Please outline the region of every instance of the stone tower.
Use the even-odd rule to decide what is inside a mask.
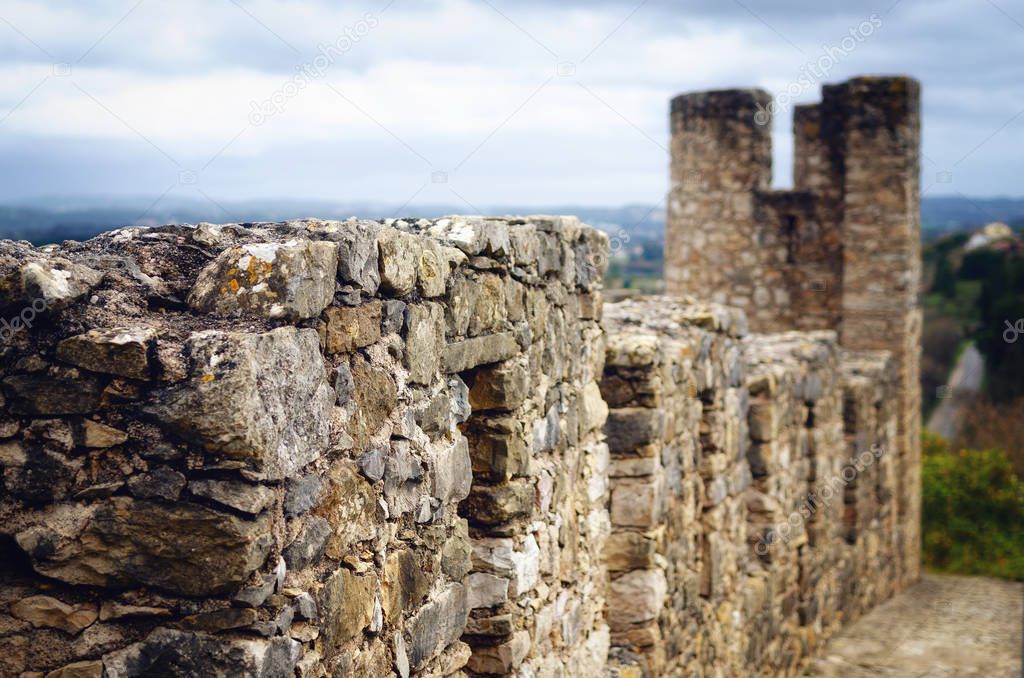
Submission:
[[[667,291],[674,295],[691,295],[743,308],[756,332],[835,329],[845,350],[891,352],[898,368],[899,400],[898,498],[901,532],[908,554],[905,576],[915,578],[918,566],[920,479],[920,414],[919,369],[921,314],[917,299],[920,275],[920,85],[908,77],[861,77],[823,88],[822,103],[795,108],[794,190],[771,191],[771,96],[762,90],[726,90],[680,95],[671,102],[671,173],[665,255]]]

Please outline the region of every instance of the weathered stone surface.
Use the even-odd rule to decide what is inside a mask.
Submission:
[[[324,313],[326,320],[326,353],[349,352],[374,343],[380,339],[382,306],[380,301],[373,301],[357,307],[329,307]]]
[[[123,650],[105,655],[103,660],[107,678],[132,678],[154,675],[224,676],[243,675],[255,678],[286,678],[293,675],[294,668],[302,654],[302,645],[291,638],[280,637],[269,640],[248,640],[214,637],[202,633],[164,628],[157,628],[142,641]]]
[[[376,584],[375,577],[368,575],[357,575],[343,568],[336,571],[327,581],[322,592],[318,607],[324,611],[325,618],[322,635],[327,652],[331,653],[342,644],[356,638],[359,633],[370,624],[372,617]]]
[[[518,667],[529,652],[530,646],[530,637],[527,631],[517,631],[508,642],[500,644],[496,646],[476,648],[468,663],[468,667],[473,671],[487,674],[508,675]]]
[[[397,388],[393,374],[387,370],[357,355],[353,360],[351,372],[354,386],[353,397],[356,407],[354,415],[349,427],[349,432],[353,437],[356,449],[365,446],[369,440],[381,427],[398,405]]]
[[[256,470],[271,478],[287,477],[320,455],[327,445],[329,411],[335,399],[333,391],[326,382],[315,331],[285,327],[262,334],[244,334],[210,331],[193,334],[187,345],[192,357],[188,383],[161,391],[149,408],[150,413],[175,432],[226,456],[251,462]],[[303,417],[292,416],[302,411]]]
[[[479,432],[471,432],[472,440],[471,450],[473,471],[484,475],[494,481],[504,481],[518,475],[525,475],[529,467],[529,449],[526,441],[517,435],[483,431]]]
[[[613,532],[608,539],[604,553],[604,559],[609,569],[613,571],[625,571],[650,568],[655,562],[656,545],[655,540],[641,533],[629,531]]]
[[[490,525],[506,522],[513,518],[529,515],[533,507],[534,489],[531,483],[525,480],[517,480],[503,485],[491,486],[474,484],[469,496],[465,501],[463,514],[472,522]]]
[[[505,287],[502,278],[494,274],[482,274],[473,282],[476,289],[472,310],[469,315],[468,332],[469,336],[477,336],[499,332],[504,329],[508,316],[506,306]]]
[[[315,506],[319,499],[323,488],[323,482],[317,474],[310,474],[300,477],[287,479],[285,486],[285,495],[283,508],[286,515],[295,516],[303,514]]]
[[[103,391],[102,381],[74,370],[52,373],[40,373],[11,375],[3,379],[3,384],[10,402],[11,411],[22,414],[51,416],[73,414],[87,414],[97,410]]]
[[[408,330],[406,339],[407,347],[405,354],[406,365],[410,373],[410,380],[415,383],[426,384],[433,380],[440,363],[440,356],[444,346],[444,323],[443,312],[439,304],[427,303],[410,305],[407,309],[407,320]]]
[[[102,423],[93,421],[85,418],[82,422],[81,437],[82,445],[88,448],[99,449],[113,447],[122,444],[128,440],[128,433]]]
[[[418,264],[418,282],[422,295],[427,298],[439,297],[445,293],[449,270],[448,259],[440,245],[432,241],[424,241]]]
[[[612,453],[622,453],[631,452],[660,438],[663,433],[663,418],[661,412],[644,408],[620,408],[610,410],[605,428],[608,445]]]
[[[185,629],[212,633],[249,626],[256,622],[258,616],[256,611],[251,608],[224,608],[219,610],[187,616],[180,621],[180,626]]]
[[[406,308],[407,306],[404,302],[396,300],[387,300],[383,302],[382,310],[381,335],[387,335],[393,333],[401,333],[405,325]]]
[[[610,583],[608,623],[614,629],[656,618],[660,612],[667,590],[667,584],[663,573],[659,570],[634,570],[615,579]]]
[[[381,285],[385,290],[398,296],[405,296],[414,290],[418,275],[419,262],[423,247],[420,241],[412,235],[388,228],[381,231],[378,238]]]
[[[326,237],[338,243],[338,278],[345,283],[355,285],[370,295],[375,294],[380,283],[380,272],[378,266],[378,254],[377,235],[380,230],[380,225],[370,222],[360,222],[350,221],[339,225]]]
[[[273,505],[276,500],[276,493],[269,488],[239,481],[222,481],[207,479],[200,479],[189,482],[189,490],[193,495],[211,500],[221,505],[246,513],[254,515],[259,513]]]
[[[467,593],[467,603],[470,609],[499,606],[508,602],[509,580],[501,577],[485,573],[473,573],[468,576],[464,582]]]
[[[100,621],[107,621],[127,618],[146,617],[167,617],[171,616],[171,610],[166,608],[146,606],[121,604],[115,601],[104,601],[100,608],[99,615]]]
[[[385,463],[384,494],[393,514],[400,515],[418,508],[421,498],[426,492],[423,482],[426,478],[422,463],[413,452],[410,444],[405,441],[395,441],[392,446],[392,450]]]
[[[45,575],[68,583],[101,586],[144,584],[187,595],[201,596],[224,591],[238,585],[264,562],[271,546],[271,518],[266,514],[254,521],[244,520],[197,505],[179,502],[174,507],[116,496],[95,509],[76,538],[70,541],[56,540],[34,527],[18,533],[15,540],[32,559],[35,569]]]
[[[335,291],[338,266],[338,247],[333,243],[304,240],[291,240],[283,243],[262,243],[229,248],[223,252],[200,273],[189,295],[189,303],[196,310],[224,315],[252,314],[270,318],[294,320],[316,317],[331,303]]]
[[[127,486],[132,495],[141,499],[162,499],[168,501],[176,501],[187,484],[185,476],[179,472],[167,466],[159,466],[146,473],[133,476],[127,481]]]
[[[318,561],[326,549],[328,540],[332,533],[332,529],[328,521],[318,516],[310,516],[305,519],[303,527],[297,538],[282,553],[289,568],[294,570],[304,568]]]
[[[372,486],[361,477],[352,462],[344,460],[332,465],[329,471],[317,513],[323,516],[332,527],[333,533],[328,542],[326,554],[338,561],[353,553],[356,543],[375,537],[380,520],[377,497]]]
[[[469,398],[472,409],[477,410],[497,409],[512,410],[522,404],[528,396],[529,382],[529,371],[525,362],[512,361],[491,367],[487,367],[474,371],[469,377]]]
[[[442,369],[447,373],[461,372],[477,366],[506,360],[514,356],[518,351],[518,345],[510,332],[504,332],[451,343],[445,346],[442,356]]]
[[[13,616],[28,622],[37,627],[56,628],[73,635],[81,633],[84,629],[97,620],[98,612],[95,604],[70,605],[50,596],[39,595],[20,599],[11,606],[11,612]]]
[[[613,524],[621,526],[645,528],[653,527],[660,521],[662,501],[660,488],[657,482],[642,482],[623,479],[616,484],[612,492],[610,513]]]
[[[151,328],[125,328],[97,329],[65,339],[58,344],[56,354],[60,360],[91,371],[117,375],[133,379],[145,380],[150,378],[148,355],[155,333]]]
[[[33,310],[34,314],[41,313],[49,309],[59,309],[82,297],[98,285],[103,276],[101,272],[61,257],[40,256],[35,253],[18,252],[19,258],[10,256],[12,250],[22,250],[21,246],[15,243],[5,245],[0,267],[0,301],[6,307],[22,305]],[[27,254],[29,260],[20,259]]]
[[[457,640],[465,627],[468,616],[468,608],[465,588],[460,584],[452,583],[443,592],[422,607],[410,621],[409,628],[411,643],[409,650],[409,663],[414,669],[419,669],[446,647]]]
[[[389,554],[384,566],[383,593],[382,605],[385,616],[388,620],[396,620],[405,612],[413,609],[420,604],[426,595],[430,585],[430,579],[414,552],[407,549],[403,549]]]
[[[103,662],[99,660],[86,660],[84,661],[74,662],[46,674],[45,678],[103,678],[104,674]]]
[[[430,466],[431,495],[444,504],[451,502],[456,503],[466,498],[470,492],[473,476],[467,441],[465,437],[459,436],[453,445],[439,447]]]
[[[461,581],[470,570],[472,550],[467,531],[467,522],[459,518],[455,524],[452,536],[446,541],[442,551],[441,565],[444,572],[454,581]]]

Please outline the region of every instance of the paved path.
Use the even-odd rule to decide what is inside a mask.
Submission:
[[[1022,647],[1024,631],[1024,584],[988,578],[925,575],[920,583],[873,610],[834,638],[821,659],[815,660],[806,675],[821,678],[865,678],[878,676],[904,678],[1020,678],[1022,674]]]
[[[973,343],[969,343],[963,350],[945,388],[945,393],[929,419],[927,428],[949,440],[953,439],[957,432],[963,407],[979,390],[984,372],[984,359]]]

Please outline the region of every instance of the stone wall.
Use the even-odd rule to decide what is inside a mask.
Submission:
[[[898,535],[907,545],[902,569],[911,581],[919,575],[920,523],[920,412],[919,367],[922,316],[919,301],[920,274],[920,84],[908,77],[860,77],[823,88],[821,103],[795,107],[794,120],[794,191],[771,191],[771,122],[774,104],[768,93],[760,90],[730,90],[684,94],[671,101],[672,167],[666,235],[666,288],[669,293],[729,304],[745,311],[755,332],[835,330],[844,349],[891,352],[898,377],[896,395],[898,428],[896,498],[901,507]]]
[[[835,629],[885,597],[910,574],[906,507],[899,496],[898,411],[893,359],[887,352],[845,352],[832,332],[751,335],[741,309],[661,298],[603,305],[600,291],[608,247],[605,236],[569,217],[451,218],[427,221],[319,221],[119,229],[87,242],[42,248],[0,243],[0,308],[8,321],[0,350],[0,473],[0,675],[57,678],[147,676],[442,676],[515,675],[524,677],[793,674]]]
[[[893,496],[896,423],[892,361],[886,353],[848,353],[838,348],[834,332],[747,335],[745,315],[735,309],[660,298],[607,305],[608,355],[601,389],[611,409],[606,429],[611,455],[611,517],[613,530],[605,555],[611,578],[608,597],[613,663],[623,675],[794,675],[835,630],[892,593],[898,574],[897,506]]]
[[[573,675],[595,675],[603,669],[610,635],[603,618],[605,575],[599,558],[607,532],[605,413],[597,385],[604,358],[600,292],[607,238],[571,218],[324,222],[122,229],[86,242],[38,249],[10,241],[2,246],[0,293],[7,318],[32,309],[3,345],[0,529],[0,675],[47,671],[49,676],[232,675],[449,675],[461,671],[504,673],[522,665],[543,676],[558,666]]]

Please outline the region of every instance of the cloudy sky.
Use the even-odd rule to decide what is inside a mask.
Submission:
[[[744,85],[783,93],[831,48],[829,82],[858,74],[905,73],[921,79],[924,89],[924,188],[927,194],[1024,195],[1024,0],[700,0],[671,2],[667,0],[383,0],[345,3],[285,0],[0,0],[0,203],[25,202],[44,196],[151,196],[153,200],[200,199],[216,202],[257,198],[323,198],[345,202],[487,205],[615,204],[662,201],[667,185],[667,109],[670,96],[686,91]],[[789,107],[782,106],[775,127],[776,184],[790,183]],[[814,101],[818,87],[796,87],[798,101]]]

